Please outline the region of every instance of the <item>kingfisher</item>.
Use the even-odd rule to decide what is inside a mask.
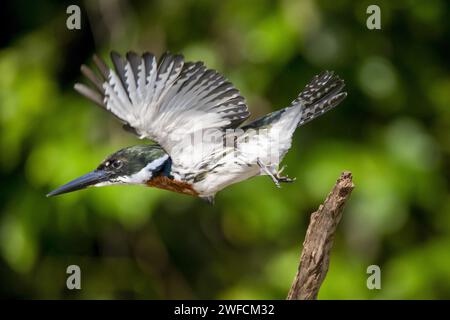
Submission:
[[[109,67],[100,57],[94,55],[93,59],[96,69],[81,65],[81,71],[90,84],[75,83],[74,90],[112,114],[122,122],[124,129],[150,141],[146,144],[126,147],[110,155],[94,170],[50,192],[47,196],[54,196],[87,188],[123,184],[141,185],[155,187],[198,197],[212,204],[216,193],[231,185],[258,175],[269,176],[277,187],[296,180],[282,175],[284,167],[279,164],[291,146],[293,134],[297,127],[303,125],[337,106],[348,95],[343,90],[345,82],[331,71],[325,71],[315,76],[288,106],[245,124],[250,115],[246,102],[237,89],[222,74],[205,66],[203,62],[185,62],[183,55],[166,53],[158,59],[152,54],[147,52],[140,55],[130,51],[123,56],[114,51],[110,54],[113,67]]]

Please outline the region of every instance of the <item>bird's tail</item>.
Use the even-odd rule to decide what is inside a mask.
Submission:
[[[298,121],[295,126],[301,126],[330,110],[338,105],[347,96],[347,92],[341,92],[345,85],[344,81],[341,79],[331,71],[325,71],[320,74],[315,76],[305,87],[301,92],[296,99],[292,101],[290,107],[275,111],[253,121],[241,128],[245,129],[253,128],[252,129],[260,128],[271,125],[279,121],[286,116],[287,111],[294,109],[298,111],[290,114],[298,114],[300,111],[300,118],[295,117],[291,120]]]
[[[325,71],[320,74],[315,76],[299,95],[291,104],[292,106],[299,105],[302,110],[302,114],[298,126],[300,126],[312,120],[337,106],[340,102],[344,100],[347,95],[347,92],[341,92],[345,85],[344,81],[341,79],[331,71]]]
[[[343,80],[336,76],[331,72],[326,71],[316,76],[312,80],[289,106],[266,115],[242,127],[245,132],[260,131],[262,128],[267,136],[265,141],[263,137],[257,149],[270,150],[275,150],[276,158],[268,157],[258,157],[259,160],[263,159],[266,163],[279,163],[291,146],[292,140],[292,136],[297,127],[306,123],[321,115],[327,111],[337,106],[346,96],[346,92],[341,92],[345,84]]]

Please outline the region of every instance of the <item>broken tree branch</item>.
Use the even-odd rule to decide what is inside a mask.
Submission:
[[[312,213],[309,225],[306,234],[301,255],[299,267],[288,295],[287,300],[308,300],[317,299],[318,292],[328,270],[331,250],[337,226],[342,216],[344,206],[354,187],[351,172],[343,172],[334,187],[328,195],[323,204],[321,204],[316,212]]]

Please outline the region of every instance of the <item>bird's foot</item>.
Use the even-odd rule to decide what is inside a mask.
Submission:
[[[291,183],[295,181],[296,180],[295,176],[294,178],[290,178],[286,175],[287,176],[282,176],[281,174],[286,167],[286,165],[284,165],[280,170],[273,172],[275,173],[274,176],[277,180],[279,182],[287,183]]]
[[[278,170],[275,166],[268,166],[264,164],[259,160],[257,162],[260,167],[266,174],[270,176],[272,180],[275,184],[277,188],[281,188],[280,182],[281,183],[290,183],[294,182],[297,178],[290,178],[287,176],[281,176],[282,171],[287,167],[285,166]]]

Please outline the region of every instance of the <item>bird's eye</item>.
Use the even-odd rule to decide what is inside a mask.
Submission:
[[[122,167],[123,163],[121,160],[115,160],[117,161],[113,161],[112,164],[111,164],[114,169],[120,169]]]

